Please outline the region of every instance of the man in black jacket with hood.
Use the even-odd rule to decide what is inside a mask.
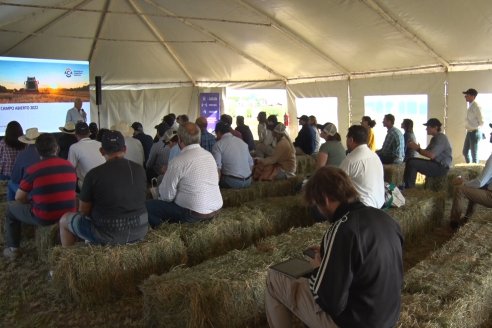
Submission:
[[[366,206],[357,200],[357,193],[347,175],[342,170],[332,167],[324,167],[317,170],[305,186],[305,198],[311,205],[316,205],[322,214],[329,218],[331,224],[324,236],[320,246],[313,246],[315,255],[311,263],[316,269],[310,277],[294,279],[277,271],[269,269],[265,304],[270,327],[291,327],[291,312],[302,320],[308,327],[394,327],[399,319],[401,290],[403,278],[402,257],[403,238],[398,223],[385,212],[375,208]]]

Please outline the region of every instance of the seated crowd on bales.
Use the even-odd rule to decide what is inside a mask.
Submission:
[[[242,116],[237,116],[235,129],[231,115],[223,114],[211,134],[206,117],[198,117],[193,124],[186,115],[167,114],[155,128],[155,137],[146,134],[140,121],[129,124],[120,122],[107,129],[98,129],[97,124],[67,121],[56,138],[52,134],[40,133],[36,127],[26,129],[25,135],[19,123],[14,121],[8,124],[5,137],[0,143],[0,178],[8,181],[6,225],[6,256],[13,259],[19,251],[21,222],[33,225],[47,225],[59,223],[62,245],[71,245],[80,239],[97,244],[123,244],[137,242],[145,237],[148,226],[154,228],[164,223],[205,221],[214,218],[224,205],[219,188],[241,189],[250,187],[253,181],[269,181],[294,177],[297,172],[297,155],[312,158],[316,170],[327,166],[340,168],[347,174],[364,205],[379,208],[385,206],[384,164],[405,165],[402,188],[414,188],[418,172],[430,178],[447,175],[452,160],[452,150],[446,135],[441,132],[441,122],[433,117],[424,124],[431,141],[424,150],[416,140],[411,119],[404,119],[401,125],[404,134],[394,126],[395,118],[392,114],[384,115],[383,125],[388,129],[382,148],[376,150],[373,128],[376,122],[367,116],[362,117],[360,124],[349,127],[344,144],[336,126],[330,122],[318,124],[316,117],[303,115],[298,118],[300,130],[296,138],[292,141],[287,128],[276,116],[260,112],[257,117],[258,140],[254,140],[250,127],[246,125]],[[481,178],[469,182],[457,181],[461,186],[454,202],[452,214],[453,226],[461,226],[473,212],[473,203],[491,205],[487,187],[492,174],[488,160]],[[468,199],[471,204],[462,218],[463,199]],[[150,182],[153,187],[152,199],[148,199]]]

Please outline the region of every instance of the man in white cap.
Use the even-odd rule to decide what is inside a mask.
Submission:
[[[463,150],[463,154],[465,158],[466,163],[478,163],[478,159],[477,155],[478,151],[478,142],[482,139],[482,134],[480,130],[483,124],[483,120],[481,108],[475,99],[478,94],[476,89],[471,88],[463,92],[466,102],[469,104],[466,116],[465,127],[467,131],[464,143]],[[470,152],[471,154],[471,160],[470,157]]]
[[[83,108],[82,107],[82,101],[79,97],[74,100],[74,107],[67,111],[66,119],[66,123],[71,122],[75,124],[78,122],[87,122],[87,116]]]
[[[10,179],[8,183],[8,187],[7,200],[11,201],[15,200],[15,194],[19,186],[20,182],[23,177],[25,173],[26,168],[40,161],[40,157],[36,148],[34,144],[37,138],[40,134],[37,128],[30,128],[26,130],[25,135],[19,137],[18,140],[28,145],[27,147],[19,153],[15,160]]]
[[[106,161],[99,150],[101,146],[100,141],[89,139],[90,133],[89,126],[84,122],[77,122],[75,129],[75,135],[78,140],[78,142],[72,145],[69,150],[68,159],[76,169],[79,190],[81,188],[86,174],[93,168],[102,164]]]

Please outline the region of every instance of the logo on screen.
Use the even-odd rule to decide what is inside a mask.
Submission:
[[[67,76],[68,78],[72,76],[72,70],[70,68],[66,68],[65,71],[66,78]]]

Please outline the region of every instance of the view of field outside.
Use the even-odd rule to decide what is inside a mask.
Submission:
[[[422,128],[422,124],[427,123],[428,103],[428,99],[427,95],[391,95],[387,96],[364,96],[364,103],[365,115],[376,121],[376,125],[373,130],[375,135],[376,147],[380,149],[384,141],[387,131],[382,122],[385,114],[393,114],[395,117],[395,127],[400,128],[402,120],[406,118],[412,119],[414,126],[414,132],[418,143],[423,147],[427,147],[427,137],[426,130]],[[360,118],[354,118],[357,120],[353,123],[360,123]],[[403,129],[400,130],[404,133]]]
[[[284,115],[287,111],[287,99],[286,90],[282,89],[230,89],[228,88],[226,92],[227,97],[224,103],[225,107],[224,112],[232,116],[234,121],[233,126],[235,128],[235,118],[239,115],[244,116],[245,120],[245,124],[249,126],[256,141],[258,139],[257,128],[258,123],[257,116],[259,112],[264,111],[267,113],[267,117],[270,115],[277,115],[278,122],[283,122]]]

